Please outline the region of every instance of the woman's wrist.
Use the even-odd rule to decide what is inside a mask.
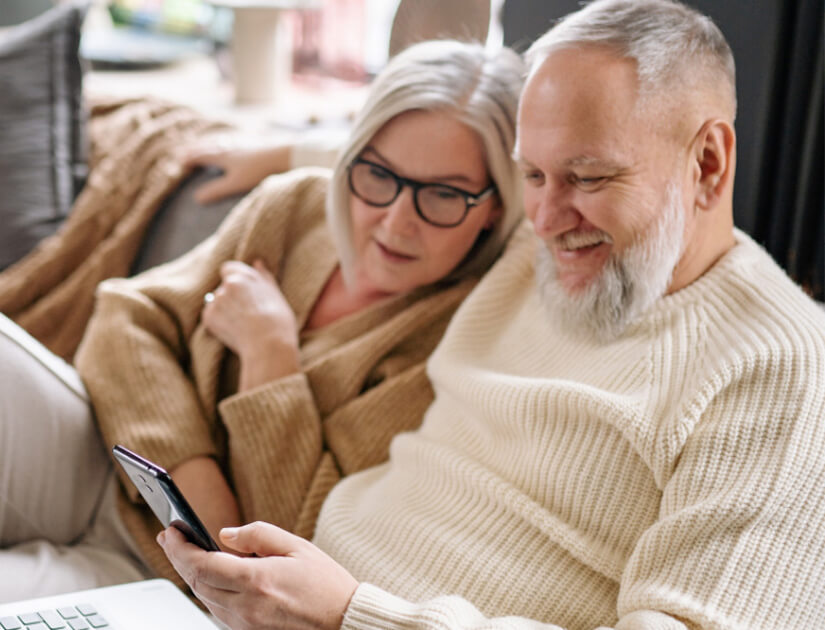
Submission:
[[[261,344],[240,355],[241,370],[238,389],[242,392],[296,373],[300,372],[300,356],[297,344],[281,343],[274,344]]]
[[[171,475],[213,538],[219,541],[218,534],[221,528],[241,525],[240,510],[236,499],[217,462],[210,456],[198,456],[180,463],[169,471]]]

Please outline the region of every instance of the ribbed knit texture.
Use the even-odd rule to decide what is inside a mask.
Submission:
[[[647,628],[813,629],[825,623],[825,317],[756,244],[737,231],[737,245],[693,285],[663,299],[619,339],[604,345],[562,332],[543,309],[533,284],[534,238],[521,229],[505,255],[460,308],[428,365],[436,395],[420,430],[394,439],[389,463],[342,481],[327,497],[314,540],[363,582],[346,613],[344,629],[550,627],[591,630],[597,627]]]
[[[302,344],[302,372],[237,394],[237,359],[199,323],[205,293],[219,286],[219,265],[230,258],[250,263],[261,257],[272,272],[302,327],[338,260],[323,216],[329,172],[307,169],[269,178],[232,211],[217,233],[185,256],[130,279],[109,280],[100,286],[96,308],[76,357],[77,368],[87,386],[106,445],[121,443],[170,469],[194,456],[211,455],[221,463],[237,496],[243,521],[265,520],[309,538],[324,498],[339,477],[385,461],[392,436],[417,427],[432,397],[424,362],[444,332],[451,314],[476,281],[471,278],[449,286],[431,286],[381,302],[311,333]],[[126,480],[120,499],[121,514],[145,558],[158,573],[182,584],[153,538],[161,526],[139,499],[133,486]]]

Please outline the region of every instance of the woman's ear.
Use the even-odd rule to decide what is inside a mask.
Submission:
[[[483,229],[488,230],[494,229],[496,225],[501,218],[503,214],[503,208],[500,201],[497,201],[495,205],[491,210],[484,224]]]
[[[706,121],[695,138],[693,152],[694,166],[695,202],[698,209],[711,210],[716,206],[719,200],[732,187],[735,163],[735,133],[729,122],[719,119]]]

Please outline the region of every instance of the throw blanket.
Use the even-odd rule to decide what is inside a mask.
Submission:
[[[181,182],[187,173],[180,165],[175,149],[203,134],[225,128],[225,124],[207,119],[189,108],[153,99],[100,101],[91,105],[89,128],[91,160],[89,177],[65,223],[55,235],[43,240],[32,252],[0,274],[0,311],[15,321],[57,355],[71,361],[93,309],[95,288],[99,282],[110,277],[127,275],[149,223],[162,202]]]

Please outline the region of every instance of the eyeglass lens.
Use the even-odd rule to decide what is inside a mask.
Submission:
[[[440,225],[452,225],[461,222],[467,211],[467,202],[461,194],[449,187],[437,184],[424,184],[417,189],[415,200],[419,211],[427,221]],[[367,203],[382,206],[391,204],[399,193],[402,185],[391,171],[379,166],[363,162],[357,162],[351,166],[351,182],[355,193]]]

